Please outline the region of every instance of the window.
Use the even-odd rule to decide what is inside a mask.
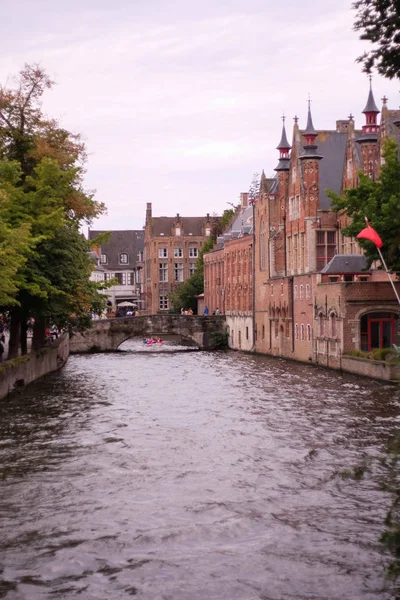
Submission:
[[[194,273],[196,269],[196,263],[189,263],[189,274],[191,277]]]
[[[294,285],[294,299],[297,299],[298,297],[298,286],[296,285]]]
[[[212,235],[211,234],[211,229],[210,227],[206,227],[205,231],[205,235],[208,236]]]
[[[107,264],[108,261],[107,254],[101,254],[100,260],[101,264]]]
[[[266,339],[265,338],[265,325],[263,325],[262,328],[262,340]]]
[[[361,350],[368,352],[376,348],[390,348],[394,344],[400,344],[398,329],[399,315],[391,313],[379,312],[366,314],[361,318],[360,325],[360,332]]]
[[[306,299],[310,299],[310,286],[308,283],[306,286]]]
[[[369,280],[369,277],[367,276],[359,276],[359,278],[358,278],[360,282],[365,282]]]
[[[159,296],[159,309],[162,310],[168,309],[168,300],[167,296],[163,295]]]
[[[250,328],[246,327],[246,340],[250,339],[249,338],[249,329]]]
[[[264,221],[261,221],[260,232],[260,268],[261,270],[265,270],[266,266],[266,253],[265,228]]]
[[[127,278],[127,285],[134,285],[135,281],[134,280],[134,273],[132,272],[126,274]]]
[[[118,281],[118,285],[126,285],[126,274],[125,272],[123,273],[115,273],[115,277]]]
[[[174,266],[174,280],[179,282],[183,282],[183,263],[175,263]]]
[[[119,256],[119,263],[122,264],[128,264],[128,254],[126,253],[121,253]]]
[[[298,271],[298,235],[293,235],[293,267],[294,271]]]
[[[300,285],[300,293],[299,298],[302,299],[303,299],[303,285]]]
[[[274,294],[274,286],[272,283],[270,287],[271,291],[271,296],[275,295]]]
[[[284,285],[285,284],[281,283],[281,295],[285,294],[284,293]]]
[[[164,262],[166,263],[159,263],[159,282],[168,282],[168,263]]]
[[[189,250],[189,257],[192,258],[198,258],[198,248],[194,247],[190,247]]]
[[[352,275],[344,275],[344,278],[343,278],[345,282],[352,282],[354,280],[354,276]]]
[[[310,341],[311,341],[311,327],[308,323],[307,328],[307,340]]]
[[[331,337],[336,337],[336,316],[333,312],[330,317],[331,325]]]
[[[174,257],[177,258],[182,258],[183,256],[183,248],[177,247],[175,248],[174,249]]]
[[[324,336],[324,325],[323,314],[321,313],[319,313],[319,336],[322,337]]]
[[[161,258],[167,258],[168,256],[168,249],[166,248],[159,248],[158,253],[158,257]]]
[[[339,277],[337,276],[331,276],[330,275],[329,280],[331,283],[335,283],[339,281]]]
[[[295,339],[298,340],[299,338],[299,327],[297,323],[295,325]]]
[[[301,340],[304,340],[305,338],[305,331],[304,324],[301,324]]]
[[[176,227],[175,231],[175,235],[178,236],[182,235],[181,234],[181,229],[180,227]]]
[[[110,281],[112,277],[111,278],[111,273],[104,273],[104,281],[106,282]]]
[[[319,271],[332,259],[335,254],[336,250],[336,231],[316,231],[316,244],[317,266],[317,270]]]

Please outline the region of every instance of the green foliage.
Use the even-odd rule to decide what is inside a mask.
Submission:
[[[400,3],[396,0],[358,0],[352,5],[357,11],[354,29],[361,32],[360,39],[369,41],[374,45],[373,49],[358,58],[358,62],[362,63],[365,71],[369,73],[373,68],[377,69],[378,73],[390,79],[400,76]]]
[[[400,271],[400,163],[398,157],[398,147],[394,140],[390,139],[385,142],[383,153],[384,162],[378,181],[373,181],[363,173],[359,173],[359,186],[345,191],[342,198],[329,190],[328,194],[332,200],[332,206],[334,210],[345,213],[351,218],[351,222],[343,231],[344,235],[356,237],[365,226],[365,217],[367,217],[371,225],[379,234],[384,244],[381,250],[388,268],[394,271]],[[380,258],[374,243],[367,240],[359,239],[360,246],[364,249],[369,265]]]
[[[370,351],[371,352],[366,352],[359,350],[353,350],[347,353],[346,355],[360,358],[381,361],[391,362],[397,358],[397,354],[395,348],[377,348]]]
[[[227,331],[221,332],[216,331],[210,334],[210,349],[217,350],[225,350],[229,348],[229,335]]]

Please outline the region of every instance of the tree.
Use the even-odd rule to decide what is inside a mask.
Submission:
[[[45,320],[50,315],[65,321],[73,308],[73,315],[80,315],[103,298],[96,298],[94,286],[89,280],[90,270],[89,248],[79,233],[79,227],[83,222],[90,223],[93,218],[103,213],[105,209],[104,205],[94,200],[93,193],[83,189],[84,164],[86,159],[85,147],[79,137],[61,128],[55,120],[50,120],[43,115],[41,103],[43,93],[54,85],[45,72],[36,65],[27,65],[20,73],[15,89],[0,88],[0,189],[14,199],[4,214],[7,227],[12,229],[27,224],[31,235],[31,243],[13,278],[15,296],[4,307],[9,308],[11,317],[9,359],[17,355],[21,327],[31,315],[36,317],[33,345],[38,347],[44,342]],[[75,262],[70,280],[59,277],[60,269],[66,270],[65,255]],[[26,334],[22,326],[21,344],[22,351],[26,351]],[[63,298],[63,302],[55,302],[55,298]]]
[[[383,152],[384,163],[379,177],[375,182],[361,172],[359,174],[359,186],[345,191],[342,197],[329,192],[334,210],[347,214],[351,219],[351,223],[343,229],[344,235],[356,237],[359,232],[365,227],[365,217],[367,217],[371,225],[379,234],[384,244],[381,250],[388,268],[394,271],[400,271],[400,163],[398,157],[398,147],[394,140],[390,139],[385,142]],[[369,265],[374,261],[379,259],[379,255],[374,244],[367,240],[359,239],[359,244],[364,249]]]
[[[250,204],[252,204],[258,199],[260,191],[260,174],[258,173],[254,173],[250,184],[248,195],[248,199]]]
[[[377,69],[378,73],[390,79],[400,76],[400,4],[398,0],[359,0],[353,3],[353,7],[358,11],[354,25],[354,29],[361,32],[360,39],[369,41],[376,45],[373,49],[365,53],[356,60],[363,64],[364,71],[370,73],[373,68]]]

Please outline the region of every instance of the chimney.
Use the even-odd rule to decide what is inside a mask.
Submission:
[[[240,193],[240,196],[241,208],[247,208],[248,204],[248,192],[244,192],[246,193]]]
[[[147,203],[146,206],[146,222],[147,222],[151,219],[152,215],[152,205],[151,203]]]
[[[350,120],[348,119],[342,119],[336,121],[336,132],[347,132],[347,131],[349,127]]]
[[[210,215],[208,212],[206,215],[206,222],[208,223],[210,219]]]

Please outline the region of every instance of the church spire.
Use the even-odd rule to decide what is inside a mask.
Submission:
[[[289,153],[291,146],[288,141],[286,133],[285,124],[285,115],[282,115],[282,132],[280,141],[277,147],[279,151],[279,162],[274,171],[280,171],[289,170]]]
[[[370,86],[369,93],[366,106],[363,111],[366,121],[362,128],[363,136],[371,137],[371,133],[374,137],[378,134],[379,128],[377,121],[377,116],[380,112],[376,105],[372,89],[372,78],[373,77],[369,76],[370,82]]]

